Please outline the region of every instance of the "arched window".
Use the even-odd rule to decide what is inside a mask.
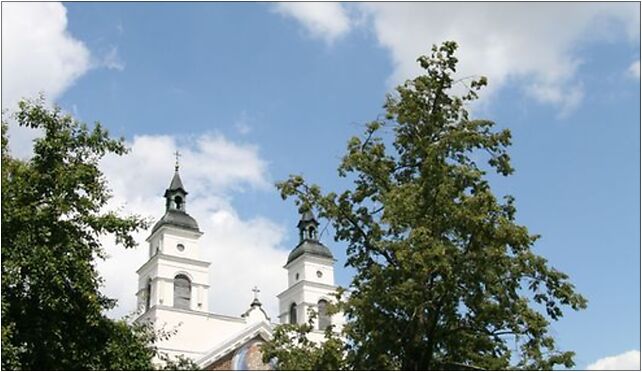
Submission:
[[[178,196],[175,196],[174,200],[176,208],[176,209],[180,210],[182,209],[182,205],[183,201],[181,197],[177,195]]]
[[[310,226],[308,230],[309,238],[309,239],[313,240],[317,240],[315,228],[312,226]]]
[[[297,305],[294,303],[292,303],[290,307],[290,324],[296,324],[297,322]]]
[[[318,303],[318,320],[319,330],[325,330],[329,325],[330,327],[331,323],[330,317],[327,313],[327,306],[328,304],[326,300],[321,299]]]
[[[178,274],[174,279],[174,307],[179,308],[186,309],[190,309],[191,295],[191,284],[189,278],[182,274]]]
[[[151,279],[148,279],[147,285],[145,291],[145,311],[149,310],[149,309],[151,306],[151,286],[152,282]]]

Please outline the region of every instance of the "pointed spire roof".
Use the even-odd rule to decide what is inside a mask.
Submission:
[[[195,219],[188,214],[185,208],[187,192],[184,187],[179,172],[178,157],[179,155],[177,151],[177,162],[175,166],[175,172],[171,181],[169,188],[165,190],[164,196],[166,200],[166,211],[163,217],[156,223],[152,229],[152,234],[162,226],[165,225],[170,225],[197,232],[200,232],[198,225]]]
[[[308,210],[303,213],[299,222],[298,223],[297,227],[301,228],[302,226],[307,225],[311,223],[317,225],[319,224],[315,217],[313,212],[310,210]]]
[[[169,187],[166,191],[173,191],[182,190],[186,195],[187,193],[183,185],[178,169],[177,168],[172,179]]]
[[[179,157],[182,155],[177,151],[173,154],[176,156],[175,171],[169,187],[165,192],[165,196],[171,192],[173,191],[177,191],[179,190],[186,194],[188,194],[187,193],[183,185],[179,172]]]

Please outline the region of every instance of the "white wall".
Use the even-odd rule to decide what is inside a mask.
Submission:
[[[147,239],[150,247],[149,251],[152,255],[148,261],[137,271],[139,278],[137,297],[139,310],[144,310],[146,302],[147,291],[146,289],[148,281],[152,280],[150,307],[157,305],[173,306],[174,278],[180,274],[186,275],[191,281],[191,297],[190,310],[208,311],[208,293],[209,289],[208,274],[210,262],[200,260],[200,251],[198,240],[203,233],[179,229],[168,226],[163,226]],[[183,252],[177,249],[178,243],[184,246]]]
[[[139,321],[150,320],[154,322],[154,327],[158,330],[171,331],[176,330],[174,334],[166,340],[159,340],[157,344],[160,351],[172,356],[183,354],[194,359],[204,356],[206,352],[238,333],[249,325],[244,318],[236,317],[231,317],[220,315],[157,306],[141,317]]]
[[[203,233],[185,230],[166,225],[161,227],[152,235],[148,239],[150,247],[149,251],[151,256],[155,254],[157,250],[165,254],[195,259],[200,259],[200,248],[198,242],[198,240]],[[182,244],[185,248],[181,251],[177,248],[178,244]]]
[[[334,271],[333,267],[334,261],[333,259],[324,258],[306,255],[302,255],[286,266],[288,273],[288,287],[292,286],[298,282],[304,280],[321,283],[329,285],[334,285]],[[318,278],[317,271],[321,272],[322,276]],[[296,278],[296,274],[299,274],[299,279]]]

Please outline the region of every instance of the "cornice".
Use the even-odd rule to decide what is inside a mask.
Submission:
[[[161,232],[163,232],[166,230],[171,233],[173,232],[176,235],[181,235],[181,234],[194,236],[192,237],[196,239],[203,235],[204,233],[200,231],[195,231],[186,229],[182,229],[171,225],[161,225],[157,230],[153,232],[147,237],[145,241],[148,242],[152,240],[152,238]]]
[[[337,289],[337,286],[333,285],[330,285],[322,283],[314,282],[306,280],[301,280],[296,283],[277,295],[277,298],[280,298],[289,292],[294,291],[294,290],[300,288],[298,287],[308,286],[320,288],[324,289],[333,290],[333,291]]]
[[[138,274],[143,271],[154,262],[154,263],[161,259],[166,259],[170,261],[174,261],[182,263],[193,264],[191,265],[199,266],[204,268],[208,268],[211,264],[211,263],[207,261],[190,258],[170,255],[164,254],[159,252],[157,253],[140,267],[136,272]]]

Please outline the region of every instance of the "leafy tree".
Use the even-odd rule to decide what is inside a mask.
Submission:
[[[92,130],[57,109],[47,110],[42,99],[34,101],[22,101],[14,117],[19,125],[43,130],[44,136],[34,141],[34,156],[28,160],[13,159],[8,150],[7,126],[3,114],[2,133],[2,250],[2,369],[56,369],[147,370],[153,368],[152,359],[158,353],[153,344],[162,335],[155,333],[149,325],[107,318],[103,312],[115,306],[116,301],[100,293],[101,279],[94,265],[94,260],[106,258],[98,237],[105,234],[114,234],[117,243],[128,249],[136,245],[131,233],[146,226],[146,222],[137,216],[120,216],[113,212],[104,212],[103,208],[110,197],[105,179],[98,167],[98,161],[107,153],[124,154],[126,149],[122,140],[111,139],[107,131],[97,123]]]
[[[308,335],[314,328],[314,321],[318,315],[313,309],[309,309],[308,324],[286,324],[278,326],[274,329],[272,340],[262,344],[261,349],[264,363],[271,363],[278,370],[340,370],[346,368],[344,346],[343,342],[332,325],[325,329],[325,342],[318,344],[309,339]]]
[[[513,172],[507,148],[512,142],[509,129],[493,131],[493,121],[470,118],[466,107],[486,84],[485,77],[470,81],[453,79],[457,63],[455,41],[432,47],[431,55],[419,57],[418,61],[425,73],[397,87],[397,95],[386,97],[386,117],[367,124],[364,136],[351,138],[338,170],[340,177],[353,177],[354,187],[340,193],[322,193],[318,186],[307,184],[301,176],[293,176],[277,185],[283,198],[294,197],[301,209],[313,207],[333,224],[336,240],[347,242],[347,265],[356,269],[348,299],[341,305],[348,320],[344,330],[346,367],[357,369],[551,369],[557,365],[573,367],[573,352],[558,350],[548,329],[549,323],[562,317],[562,306],[576,310],[585,308],[587,301],[577,293],[565,274],[549,266],[546,259],[533,253],[531,248],[538,238],[516,222],[516,210],[513,196],[496,199],[485,176],[489,170],[506,177]],[[302,356],[279,355],[279,362],[292,369],[311,367]],[[395,137],[385,140],[381,133],[390,128]],[[467,88],[462,96],[453,93],[461,84]],[[278,336],[273,342],[284,343]]]
[[[172,358],[165,354],[161,354],[160,357],[161,362],[162,362],[160,370],[171,370],[169,371],[178,370],[200,370],[197,364],[191,359],[182,355]]]

